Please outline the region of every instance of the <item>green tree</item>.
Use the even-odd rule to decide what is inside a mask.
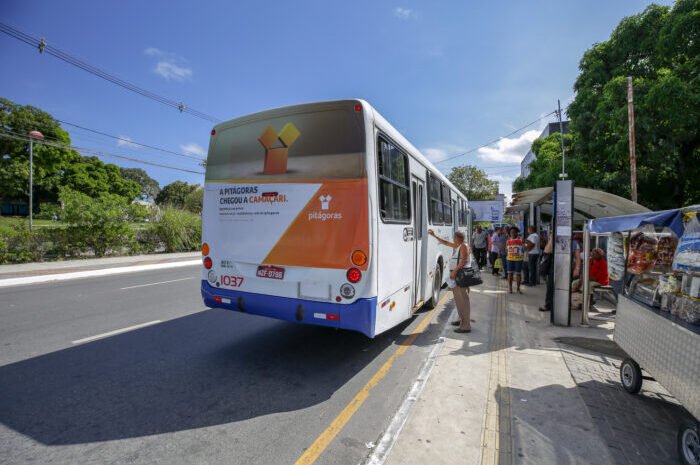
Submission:
[[[204,191],[202,187],[198,187],[197,189],[191,192],[185,197],[184,204],[184,208],[189,211],[196,214],[201,214],[203,205],[203,195]]]
[[[493,199],[498,193],[499,185],[497,181],[489,179],[485,171],[473,165],[465,165],[461,166],[453,167],[451,171],[447,176],[450,181],[470,200],[484,200]]]
[[[113,164],[106,164],[95,157],[82,157],[68,166],[63,173],[63,186],[92,197],[96,197],[105,194],[111,194],[123,197],[130,202],[139,196],[141,189],[137,182],[122,177],[119,167]]]
[[[123,178],[134,181],[139,184],[141,191],[139,198],[142,200],[154,200],[160,191],[160,186],[157,180],[150,177],[146,172],[146,171],[140,168],[120,168],[120,171]]]
[[[531,163],[529,176],[516,178],[513,184],[513,192],[545,187],[553,187],[555,183],[560,177],[562,166],[561,137],[558,132],[545,138],[534,140],[531,149],[537,158]],[[567,175],[567,179],[573,180],[576,186],[583,187],[595,187],[591,182],[591,171],[586,163],[572,155],[573,136],[565,133],[564,138],[567,155],[565,168]]]
[[[584,54],[580,64],[580,73],[574,87],[577,95],[568,110],[575,139],[574,157],[582,161],[589,168],[587,185],[626,197],[630,195],[629,151],[627,125],[626,76],[634,78],[638,191],[639,202],[653,209],[669,208],[700,202],[700,187],[697,181],[700,176],[700,128],[700,0],[678,0],[672,8],[652,4],[640,14],[623,19],[607,41],[596,44]]]
[[[93,197],[103,194],[112,194],[124,197],[129,201],[134,200],[141,190],[138,183],[124,178],[116,165],[106,164],[94,157],[83,157],[73,149],[34,143],[34,204],[57,202],[60,187],[66,187]],[[0,197],[15,199],[28,197],[29,160],[27,136],[30,131],[37,130],[41,132],[47,142],[69,145],[71,141],[68,134],[51,115],[30,105],[23,106],[0,97],[0,130],[5,136],[0,135]],[[7,135],[21,137],[22,139],[7,137]]]
[[[70,144],[69,136],[49,114],[32,106],[22,106],[0,96],[0,129],[6,136],[0,136],[0,198],[28,198],[29,159],[27,135],[30,131],[39,130],[47,140]],[[81,157],[74,150],[34,144],[34,185],[35,205],[47,201],[55,201],[58,194],[58,188],[61,184],[61,172]],[[8,136],[22,137],[22,139],[16,139]]]
[[[185,208],[185,200],[188,195],[189,194],[195,191],[200,187],[196,184],[189,184],[183,181],[175,181],[163,187],[157,195],[155,200],[158,205],[163,206],[168,206],[181,209]]]

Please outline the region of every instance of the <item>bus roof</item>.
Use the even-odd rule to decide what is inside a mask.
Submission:
[[[403,148],[410,152],[411,156],[432,172],[431,174],[446,184],[461,198],[468,200],[447,178],[447,177],[395,128],[370,104],[366,101],[361,99],[345,99],[341,100],[324,101],[293,105],[266,110],[235,118],[215,125],[214,129],[219,133],[223,129],[253,121],[277,117],[299,112],[307,112],[311,109],[320,110],[326,110],[349,107],[358,103],[361,104],[367,115],[373,120],[374,124],[383,131]]]

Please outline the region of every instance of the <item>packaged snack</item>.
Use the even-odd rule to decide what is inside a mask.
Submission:
[[[700,325],[700,299],[687,299],[691,300],[686,309],[686,314],[685,318],[688,323],[695,325]]]
[[[674,254],[678,241],[674,235],[661,237],[658,241],[654,265],[654,271],[665,273],[671,271]]]
[[[608,271],[610,280],[618,281],[624,278],[625,261],[624,238],[620,232],[614,232],[608,241],[607,246],[607,255]]]
[[[700,271],[700,222],[696,216],[689,221],[681,238],[677,247],[674,257],[672,267],[674,271]]]
[[[653,235],[642,232],[638,232],[633,235],[630,242],[630,250],[627,262],[627,268],[630,273],[635,274],[640,274],[650,270],[655,261],[658,241]]]

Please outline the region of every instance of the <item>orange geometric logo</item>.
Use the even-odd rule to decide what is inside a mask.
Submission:
[[[263,174],[268,175],[285,174],[287,170],[288,152],[289,148],[300,135],[300,131],[291,123],[286,123],[278,135],[270,125],[265,129],[258,139],[265,149],[265,153]],[[272,147],[279,140],[281,147]]]

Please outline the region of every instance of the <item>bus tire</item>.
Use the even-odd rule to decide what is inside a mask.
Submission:
[[[433,279],[433,284],[431,292],[431,297],[425,304],[426,309],[432,309],[436,307],[439,300],[439,296],[442,284],[442,269],[439,263],[438,263],[435,268]]]

